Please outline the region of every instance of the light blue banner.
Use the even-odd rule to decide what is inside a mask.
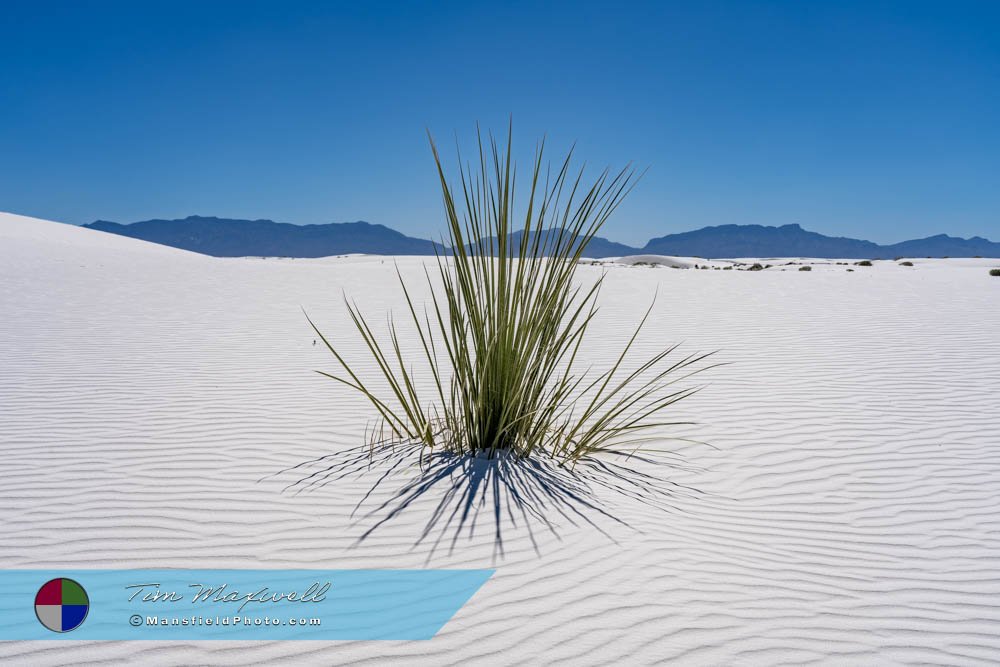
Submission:
[[[66,570],[0,570],[0,640],[372,640],[429,640],[493,574],[492,570]]]

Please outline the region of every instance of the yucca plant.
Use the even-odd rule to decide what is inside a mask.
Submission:
[[[554,170],[543,163],[544,140],[537,147],[521,216],[515,207],[516,172],[509,133],[505,145],[479,134],[477,166],[461,169],[456,188],[450,183],[433,139],[429,137],[442,191],[448,234],[437,257],[437,282],[425,267],[432,294],[429,304],[418,308],[398,268],[397,274],[419,345],[417,365],[405,356],[402,335],[390,321],[388,335],[379,337],[354,302],[347,301],[348,312],[375,365],[376,379],[389,387],[384,393],[342,356],[336,345],[308,320],[340,365],[340,373],[319,372],[365,395],[382,421],[375,441],[418,443],[431,451],[490,458],[547,456],[567,465],[605,451],[637,446],[642,431],[669,423],[657,418],[667,407],[696,391],[671,387],[708,355],[698,354],[667,362],[673,346],[634,366],[625,361],[653,306],[649,308],[611,367],[597,373],[581,368],[580,349],[597,309],[598,292],[604,277],[583,286],[575,279],[577,266],[589,243],[635,184],[637,175],[630,167],[613,174],[605,169],[588,188],[583,185],[583,170],[571,176],[572,150]],[[422,368],[433,380],[433,390],[422,395],[416,376]],[[515,216],[524,222],[520,230],[515,227]]]

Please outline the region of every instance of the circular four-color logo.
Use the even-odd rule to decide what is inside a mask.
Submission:
[[[86,592],[80,584],[73,580],[66,578],[56,578],[47,582],[38,590],[35,600],[35,610],[38,620],[47,628],[55,632],[68,632],[77,628],[84,622],[89,610],[89,599]]]

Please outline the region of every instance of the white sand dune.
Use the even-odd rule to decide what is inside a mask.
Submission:
[[[304,306],[322,328],[357,353],[342,301],[343,289],[376,319],[405,307],[389,260],[375,257],[311,260],[217,259],[69,226],[0,213],[0,526],[0,567],[229,568],[498,567],[497,573],[430,642],[8,642],[0,644],[0,663],[34,665],[134,660],[147,664],[403,664],[690,665],[861,664],[996,664],[1000,656],[1000,279],[987,276],[991,260],[915,260],[913,268],[882,261],[867,269],[816,260],[815,271],[671,271],[628,267],[580,267],[582,279],[606,273],[601,312],[586,351],[594,365],[607,365],[659,287],[641,353],[681,340],[688,351],[719,349],[724,366],[703,377],[710,386],[678,407],[676,417],[701,423],[672,433],[712,444],[671,443],[690,467],[667,475],[699,492],[676,497],[668,513],[596,491],[631,528],[593,517],[601,529],[556,517],[560,536],[519,526],[505,526],[503,557],[498,559],[489,523],[450,549],[414,544],[435,501],[432,493],[358,545],[362,524],[349,516],[371,479],[348,480],[302,495],[281,494],[288,477],[257,481],[284,468],[361,442],[369,412],[362,400],[312,372],[335,367],[301,315]],[[423,258],[399,258],[397,266],[421,296]]]
[[[602,263],[610,263],[626,265],[645,265],[660,266],[674,268],[693,268],[697,265],[706,264],[711,264],[711,261],[700,258],[644,254],[614,258],[607,258],[603,260],[596,260]]]

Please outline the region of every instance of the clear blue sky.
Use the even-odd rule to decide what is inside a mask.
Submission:
[[[890,242],[942,232],[1000,240],[1000,2],[688,2],[639,4],[417,3],[237,2],[17,3],[4,0],[0,19],[0,210],[77,223],[102,218],[121,222],[196,214],[313,223],[364,219],[427,238],[442,231],[440,200],[424,133],[426,126],[450,149],[456,135],[468,142],[476,122],[501,130],[513,114],[516,144],[526,162],[543,132],[558,151],[578,140],[578,153],[592,164],[617,166],[631,160],[651,170],[603,235],[636,244],[651,237],[713,224],[798,224],[823,233]]]

